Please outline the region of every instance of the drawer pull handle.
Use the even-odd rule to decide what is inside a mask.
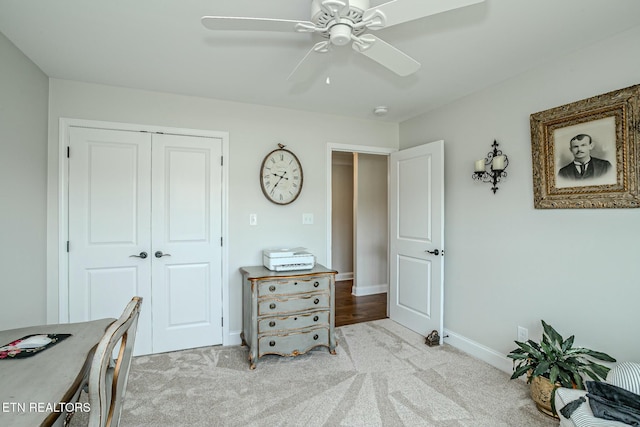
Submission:
[[[297,285],[298,283],[299,282],[294,282],[294,285]]]
[[[271,303],[269,306],[270,309],[274,309],[276,308],[276,304],[275,303]]]
[[[276,341],[270,341],[269,344],[271,347],[274,347],[276,343],[274,342]]]
[[[270,327],[275,327],[276,323],[275,321],[270,321],[269,324]]]
[[[318,316],[314,316],[313,320],[317,322],[319,319],[319,317]]]
[[[314,340],[318,340],[319,337],[316,333],[313,337]]]
[[[319,286],[319,282],[317,280],[314,284],[314,287],[318,288],[317,287]]]
[[[314,304],[316,304],[316,305],[321,301],[317,298],[314,299]]]
[[[277,289],[276,288],[274,285],[271,285],[269,288],[270,291],[273,292]]]

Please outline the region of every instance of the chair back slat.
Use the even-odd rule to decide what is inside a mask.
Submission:
[[[89,427],[118,427],[124,400],[135,339],[140,308],[142,301],[142,297],[134,297],[128,304],[120,318],[111,324],[107,329],[104,336],[97,345],[90,371],[88,384],[90,408]],[[117,345],[119,345],[116,359],[111,358]]]

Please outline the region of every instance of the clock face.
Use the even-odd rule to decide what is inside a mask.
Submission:
[[[268,154],[263,161],[260,172],[260,180],[262,191],[267,198],[274,203],[284,205],[291,203],[298,197],[302,188],[303,180],[303,174],[301,165],[297,157],[290,151],[283,149],[277,149]]]

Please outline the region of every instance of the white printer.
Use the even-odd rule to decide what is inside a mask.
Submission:
[[[305,250],[306,248],[299,247],[297,248],[287,248],[267,249],[263,250],[263,263],[266,268],[273,271],[284,271],[305,270],[312,269],[315,264],[315,256]]]

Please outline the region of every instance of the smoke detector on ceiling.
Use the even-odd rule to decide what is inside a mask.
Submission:
[[[388,107],[386,106],[376,106],[373,111],[376,116],[380,117],[385,116],[388,112]]]

